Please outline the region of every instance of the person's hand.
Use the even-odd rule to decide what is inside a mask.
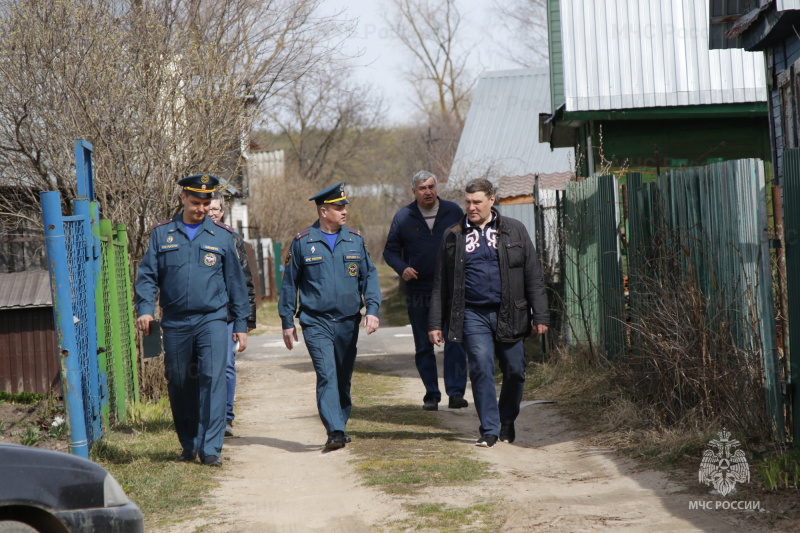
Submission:
[[[136,328],[141,331],[146,335],[150,335],[150,324],[154,319],[153,315],[146,314],[138,317],[136,321]]]
[[[540,337],[542,335],[547,332],[548,328],[548,325],[542,324],[533,324],[533,329],[535,333],[536,338]]]
[[[366,329],[368,335],[376,331],[379,327],[379,317],[372,315],[366,315],[364,321],[364,326]]]
[[[242,352],[246,349],[247,345],[247,333],[239,332],[241,333],[233,333],[233,339],[234,343],[238,341],[240,344],[238,352]]]
[[[283,329],[283,337],[284,343],[288,350],[293,350],[294,342],[298,342],[298,337],[296,328],[291,328],[289,329]]]
[[[444,342],[443,334],[442,330],[432,330],[428,332],[429,341],[438,347]]]
[[[402,277],[405,281],[408,281],[412,279],[418,279],[418,273],[415,269],[411,267],[407,267],[403,272]]]

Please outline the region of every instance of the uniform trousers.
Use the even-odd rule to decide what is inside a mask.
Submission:
[[[227,325],[225,319],[208,319],[205,314],[187,316],[180,326],[163,327],[163,337],[165,356],[165,372],[175,428],[182,447],[186,451],[195,452],[202,458],[206,456],[220,456],[223,444],[225,425],[226,393],[225,370],[227,365],[226,348]]]
[[[411,323],[415,346],[415,364],[426,390],[423,401],[431,400],[437,402],[441,401],[441,393],[439,388],[437,366],[434,346],[430,341],[428,335],[428,322],[430,302],[430,294],[407,294],[406,299],[409,319]],[[467,376],[467,361],[464,349],[461,344],[450,341],[445,341],[443,359],[443,373],[445,389],[448,396],[464,396],[465,392]],[[446,340],[447,332],[445,325],[443,333]]]
[[[351,412],[351,380],[356,357],[360,315],[338,319],[311,316],[305,313],[301,322],[303,337],[316,373],[316,396],[319,415],[328,434],[338,430],[344,432]]]
[[[517,418],[524,389],[526,363],[523,342],[506,343],[495,340],[497,327],[498,311],[493,309],[466,307],[463,321],[464,345],[469,361],[469,371],[474,401],[480,421],[480,435],[499,435],[501,423],[513,423]],[[494,376],[496,354],[503,377],[500,397],[498,402]]]
[[[234,349],[235,344],[233,340],[233,322],[227,323],[227,354],[226,377],[226,387],[227,391],[226,402],[226,420],[231,422],[235,419],[234,408],[234,402],[237,379],[236,372],[236,353]]]

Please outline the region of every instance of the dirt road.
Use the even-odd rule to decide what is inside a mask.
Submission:
[[[354,471],[349,448],[322,454],[325,435],[314,405],[315,373],[302,343],[290,353],[285,349],[279,335],[263,335],[249,339],[249,348],[237,362],[238,374],[236,437],[226,440],[220,486],[211,493],[196,518],[159,531],[164,532],[192,531],[282,533],[342,532],[355,533],[377,531],[381,525],[406,517],[403,504],[408,502],[362,485]],[[579,434],[552,404],[525,402],[517,423],[517,441],[512,445],[501,443],[490,449],[479,449],[480,457],[493,465],[497,475],[467,487],[438,487],[414,496],[421,502],[434,501],[460,506],[494,502],[501,510],[502,522],[485,526],[505,532],[618,531],[634,532],[721,531],[743,530],[744,524],[731,511],[690,509],[690,501],[698,499],[657,472],[645,471],[603,449],[587,447]],[[419,401],[423,392],[413,364],[413,344],[409,328],[386,328],[371,336],[363,335],[359,345],[359,360],[404,378],[404,397],[397,400],[405,403]],[[473,406],[462,410],[441,409],[438,414],[445,424],[465,437],[453,446],[473,446],[479,422]]]

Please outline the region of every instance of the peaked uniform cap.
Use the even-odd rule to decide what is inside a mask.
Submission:
[[[318,205],[326,204],[331,205],[342,205],[349,204],[344,189],[346,182],[342,182],[324,189],[319,192],[315,195],[309,198],[310,202],[312,199]]]
[[[217,191],[217,187],[221,180],[215,176],[208,174],[196,174],[184,178],[178,181],[178,185],[182,187],[184,192],[200,198],[209,199],[213,197],[213,193]]]

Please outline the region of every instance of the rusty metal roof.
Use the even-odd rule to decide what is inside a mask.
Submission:
[[[508,198],[520,196],[532,196],[535,183],[536,175],[532,174],[517,176],[504,176],[500,178],[500,182],[498,186],[497,193],[498,198]],[[554,173],[542,173],[538,175],[539,179],[539,186],[541,190],[565,190],[567,181],[574,179],[574,174],[571,172],[556,172]]]
[[[38,270],[14,273],[0,273],[0,310],[8,309],[52,306],[52,301],[49,274],[46,270]]]

